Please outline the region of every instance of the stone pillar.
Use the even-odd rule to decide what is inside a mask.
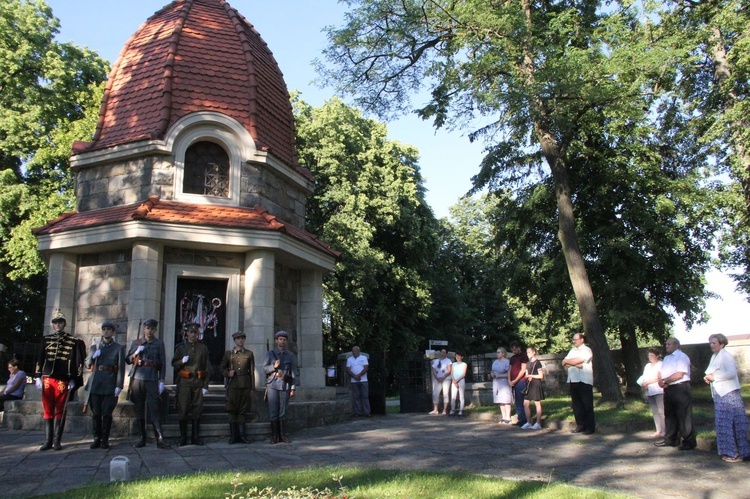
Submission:
[[[50,255],[46,301],[44,333],[48,335],[51,331],[51,319],[56,310],[60,309],[66,318],[66,331],[74,335],[75,319],[73,315],[75,310],[77,274],[78,274],[77,256],[72,254],[54,253]]]
[[[298,341],[300,372],[301,381],[304,389],[319,389],[325,387],[325,369],[323,363],[322,340],[322,272],[318,270],[302,270],[300,274],[300,296]]]
[[[163,244],[149,241],[134,244],[132,250],[132,259],[130,281],[130,293],[128,307],[128,324],[126,348],[129,348],[131,342],[137,338],[139,321],[154,318],[160,322],[160,327],[158,337],[162,338],[162,321],[160,316],[161,306],[163,265]],[[141,326],[141,339],[143,336],[143,331]]]
[[[247,337],[245,347],[253,351],[256,359],[256,389],[262,390],[265,386],[265,375],[262,370],[262,366],[268,346],[273,348],[275,298],[275,256],[273,252],[268,250],[254,250],[246,253],[245,258],[244,300],[243,305],[244,325],[243,330]]]

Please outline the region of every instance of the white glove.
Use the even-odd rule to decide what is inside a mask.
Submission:
[[[35,386],[38,391],[42,391],[43,387],[42,380],[41,378],[37,378],[35,381]]]
[[[203,390],[202,388],[202,393],[203,395],[207,395],[209,390],[204,388]]]
[[[68,386],[69,390],[73,390],[75,387],[75,381],[71,380],[70,379]]]
[[[117,387],[116,387],[114,391],[114,396],[117,397],[118,397],[122,390],[121,388]]]
[[[185,355],[182,359],[182,363],[185,364],[187,363],[189,359],[189,355]]]
[[[94,354],[93,354],[91,358],[94,359],[98,358],[101,354],[101,350],[97,349]]]
[[[158,385],[158,392],[160,396],[163,392],[165,388],[164,382],[160,381]]]
[[[141,345],[140,346],[139,345],[133,355],[137,355],[141,353],[144,349],[144,347],[145,346]]]

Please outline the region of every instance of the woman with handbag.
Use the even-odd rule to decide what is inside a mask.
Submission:
[[[527,347],[527,355],[529,359],[526,371],[526,379],[527,383],[524,404],[524,408],[527,421],[522,427],[524,429],[533,429],[537,430],[541,429],[542,405],[540,400],[544,400],[543,384],[544,374],[541,363],[537,358],[537,351],[535,347]],[[531,421],[531,414],[530,403],[534,401],[536,412],[536,422],[532,425],[528,422]]]

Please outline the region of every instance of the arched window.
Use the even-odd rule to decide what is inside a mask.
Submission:
[[[185,152],[183,183],[182,193],[195,194],[228,198],[230,193],[230,162],[228,153],[219,145],[213,142],[201,141],[190,145]]]

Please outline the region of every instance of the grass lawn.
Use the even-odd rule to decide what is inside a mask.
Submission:
[[[601,498],[624,498],[629,496],[613,494],[599,490],[581,488],[555,483],[510,481],[460,472],[439,472],[384,470],[355,468],[318,468],[291,471],[259,473],[202,473],[185,476],[161,477],[148,480],[90,486],[63,493],[43,497],[79,499],[108,498],[168,498],[177,497],[181,499],[198,498],[225,498],[235,499],[257,497],[280,499],[285,498],[428,498],[455,499],[510,498],[552,498],[556,499]]]

